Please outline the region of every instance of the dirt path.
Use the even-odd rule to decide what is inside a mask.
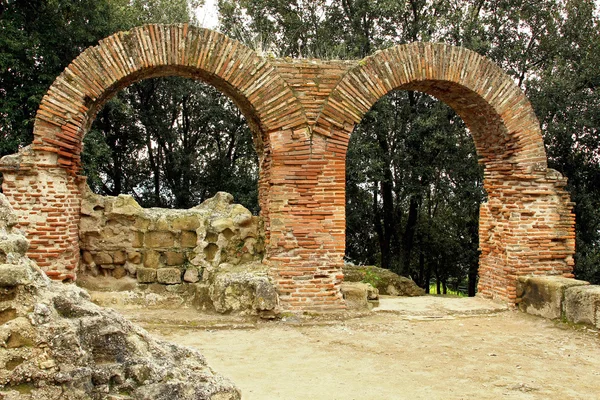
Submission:
[[[327,321],[314,325],[302,325],[292,318],[286,321],[254,324],[234,321],[234,329],[223,329],[222,321],[214,326],[191,322],[195,327],[178,327],[159,322],[161,312],[128,312],[155,333],[171,341],[198,348],[214,369],[231,378],[241,388],[246,400],[285,399],[344,399],[600,399],[600,336],[594,331],[560,324],[512,311],[501,311],[496,305],[478,300],[430,298],[383,301],[381,311],[369,316],[345,321]]]

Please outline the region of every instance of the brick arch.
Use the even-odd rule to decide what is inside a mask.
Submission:
[[[44,159],[48,161],[48,153],[55,154],[56,162],[72,174],[78,174],[80,166],[81,141],[103,104],[120,90],[137,81],[148,78],[164,76],[181,76],[201,80],[213,85],[233,100],[245,116],[254,133],[259,155],[263,153],[263,147],[269,143],[269,132],[277,131],[284,123],[280,117],[281,104],[287,105],[286,113],[295,113],[302,117],[303,113],[287,83],[280,77],[274,67],[248,47],[217,32],[184,24],[180,25],[148,25],[117,33],[100,41],[98,45],[87,49],[71,63],[55,81],[42,100],[35,120],[33,150],[44,154]]]
[[[432,95],[449,105],[460,115],[472,132],[481,162],[489,169],[500,165],[516,167],[523,171],[546,168],[547,160],[539,123],[529,101],[512,79],[490,60],[468,49],[438,43],[414,43],[393,47],[379,52],[362,60],[357,66],[349,70],[333,91],[323,108],[319,121],[328,125],[337,120],[337,139],[347,142],[354,127],[378,100],[394,89],[420,91]],[[328,134],[326,127],[321,133]]]
[[[568,193],[563,189],[567,182],[561,175],[547,168],[547,161],[539,123],[528,99],[513,81],[496,65],[479,54],[464,48],[432,43],[414,43],[389,48],[359,61],[343,75],[324,104],[313,130],[315,143],[320,143],[324,155],[329,155],[328,171],[345,171],[345,157],[351,133],[362,118],[379,99],[394,89],[421,91],[434,96],[451,106],[463,119],[471,131],[480,160],[485,168],[484,186],[488,194],[488,201],[480,206],[480,234],[479,293],[487,297],[497,298],[513,303],[517,300],[516,285],[518,275],[561,275],[572,278],[574,246],[574,217]],[[344,172],[337,172],[321,178],[328,186],[325,190],[333,194],[345,193]],[[332,212],[337,232],[345,232],[345,212]],[[339,242],[337,257],[340,264],[344,253],[344,244]],[[344,210],[346,204],[339,200],[333,202],[332,208]],[[329,252],[330,258],[335,259],[335,252]]]
[[[273,152],[306,145],[310,137],[303,107],[279,72],[269,61],[242,44],[215,31],[181,24],[177,25],[146,25],[115,34],[100,41],[98,45],[88,48],[73,61],[52,84],[39,106],[34,126],[34,139],[32,145],[0,166],[5,179],[3,186],[17,212],[21,214],[22,225],[32,242],[29,254],[52,277],[59,280],[74,279],[79,258],[78,229],[82,183],[84,178],[80,177],[82,142],[96,115],[106,101],[126,86],[143,79],[164,76],[181,76],[201,80],[214,86],[232,99],[245,116],[252,130],[260,163],[259,200],[266,227],[270,221],[271,160]],[[25,187],[34,194],[23,194]]]

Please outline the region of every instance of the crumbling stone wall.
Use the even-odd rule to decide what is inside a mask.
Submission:
[[[297,60],[262,58],[249,48],[214,31],[182,25],[148,25],[112,35],[84,52],[58,77],[42,101],[35,122],[32,148],[0,161],[0,171],[4,176],[3,190],[11,200],[33,244],[29,255],[44,264],[47,275],[60,280],[75,278],[72,271],[79,263],[80,154],[83,138],[101,106],[119,90],[136,81],[151,77],[175,75],[204,80],[232,98],[246,117],[252,129],[259,159],[259,201],[265,226],[265,260],[275,281],[283,307],[290,310],[333,310],[345,308],[340,290],[345,246],[345,160],[350,134],[373,104],[392,90],[418,90],[436,97],[456,110],[471,130],[481,162],[485,167],[485,187],[490,201],[481,206],[479,292],[486,296],[515,303],[517,277],[525,275],[558,275],[572,277],[575,242],[573,208],[565,189],[566,179],[548,168],[539,123],[527,98],[510,77],[490,61],[470,50],[441,44],[416,43],[392,47],[361,60],[343,61]]]
[[[57,399],[71,400],[108,399],[239,400],[242,394],[230,381],[214,372],[199,352],[155,339],[142,329],[110,309],[105,309],[92,303],[87,292],[74,285],[65,285],[53,282],[26,256],[28,241],[15,227],[17,219],[4,195],[0,194],[0,306],[0,398],[8,400]]]
[[[261,219],[239,204],[233,204],[233,198],[230,194],[222,192],[198,206],[185,210],[175,210],[155,208],[143,209],[131,196],[121,195],[117,197],[101,196],[84,189],[79,227],[81,256],[81,274],[111,276],[118,279],[127,276],[136,278],[139,283],[179,284],[183,282],[194,283],[207,279],[211,271],[224,263],[234,266],[243,263],[261,261],[264,255],[264,238]]]

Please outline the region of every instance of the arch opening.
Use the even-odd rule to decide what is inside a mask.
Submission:
[[[376,265],[410,278],[427,293],[457,292],[463,295],[475,295],[478,260],[478,216],[480,203],[485,200],[482,165],[478,163],[474,141],[464,122],[451,107],[435,98],[422,92],[396,89],[379,99],[352,132],[346,159],[346,261],[361,265]],[[379,283],[381,294],[388,294],[388,289]]]

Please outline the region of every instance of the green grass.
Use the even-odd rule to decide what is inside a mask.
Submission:
[[[448,287],[447,290],[447,296],[466,297],[468,295],[463,292],[459,291],[455,291]],[[430,294],[434,294],[441,295],[443,294],[443,288],[444,287],[440,286],[441,293],[437,293],[437,289],[436,284],[430,284]]]

